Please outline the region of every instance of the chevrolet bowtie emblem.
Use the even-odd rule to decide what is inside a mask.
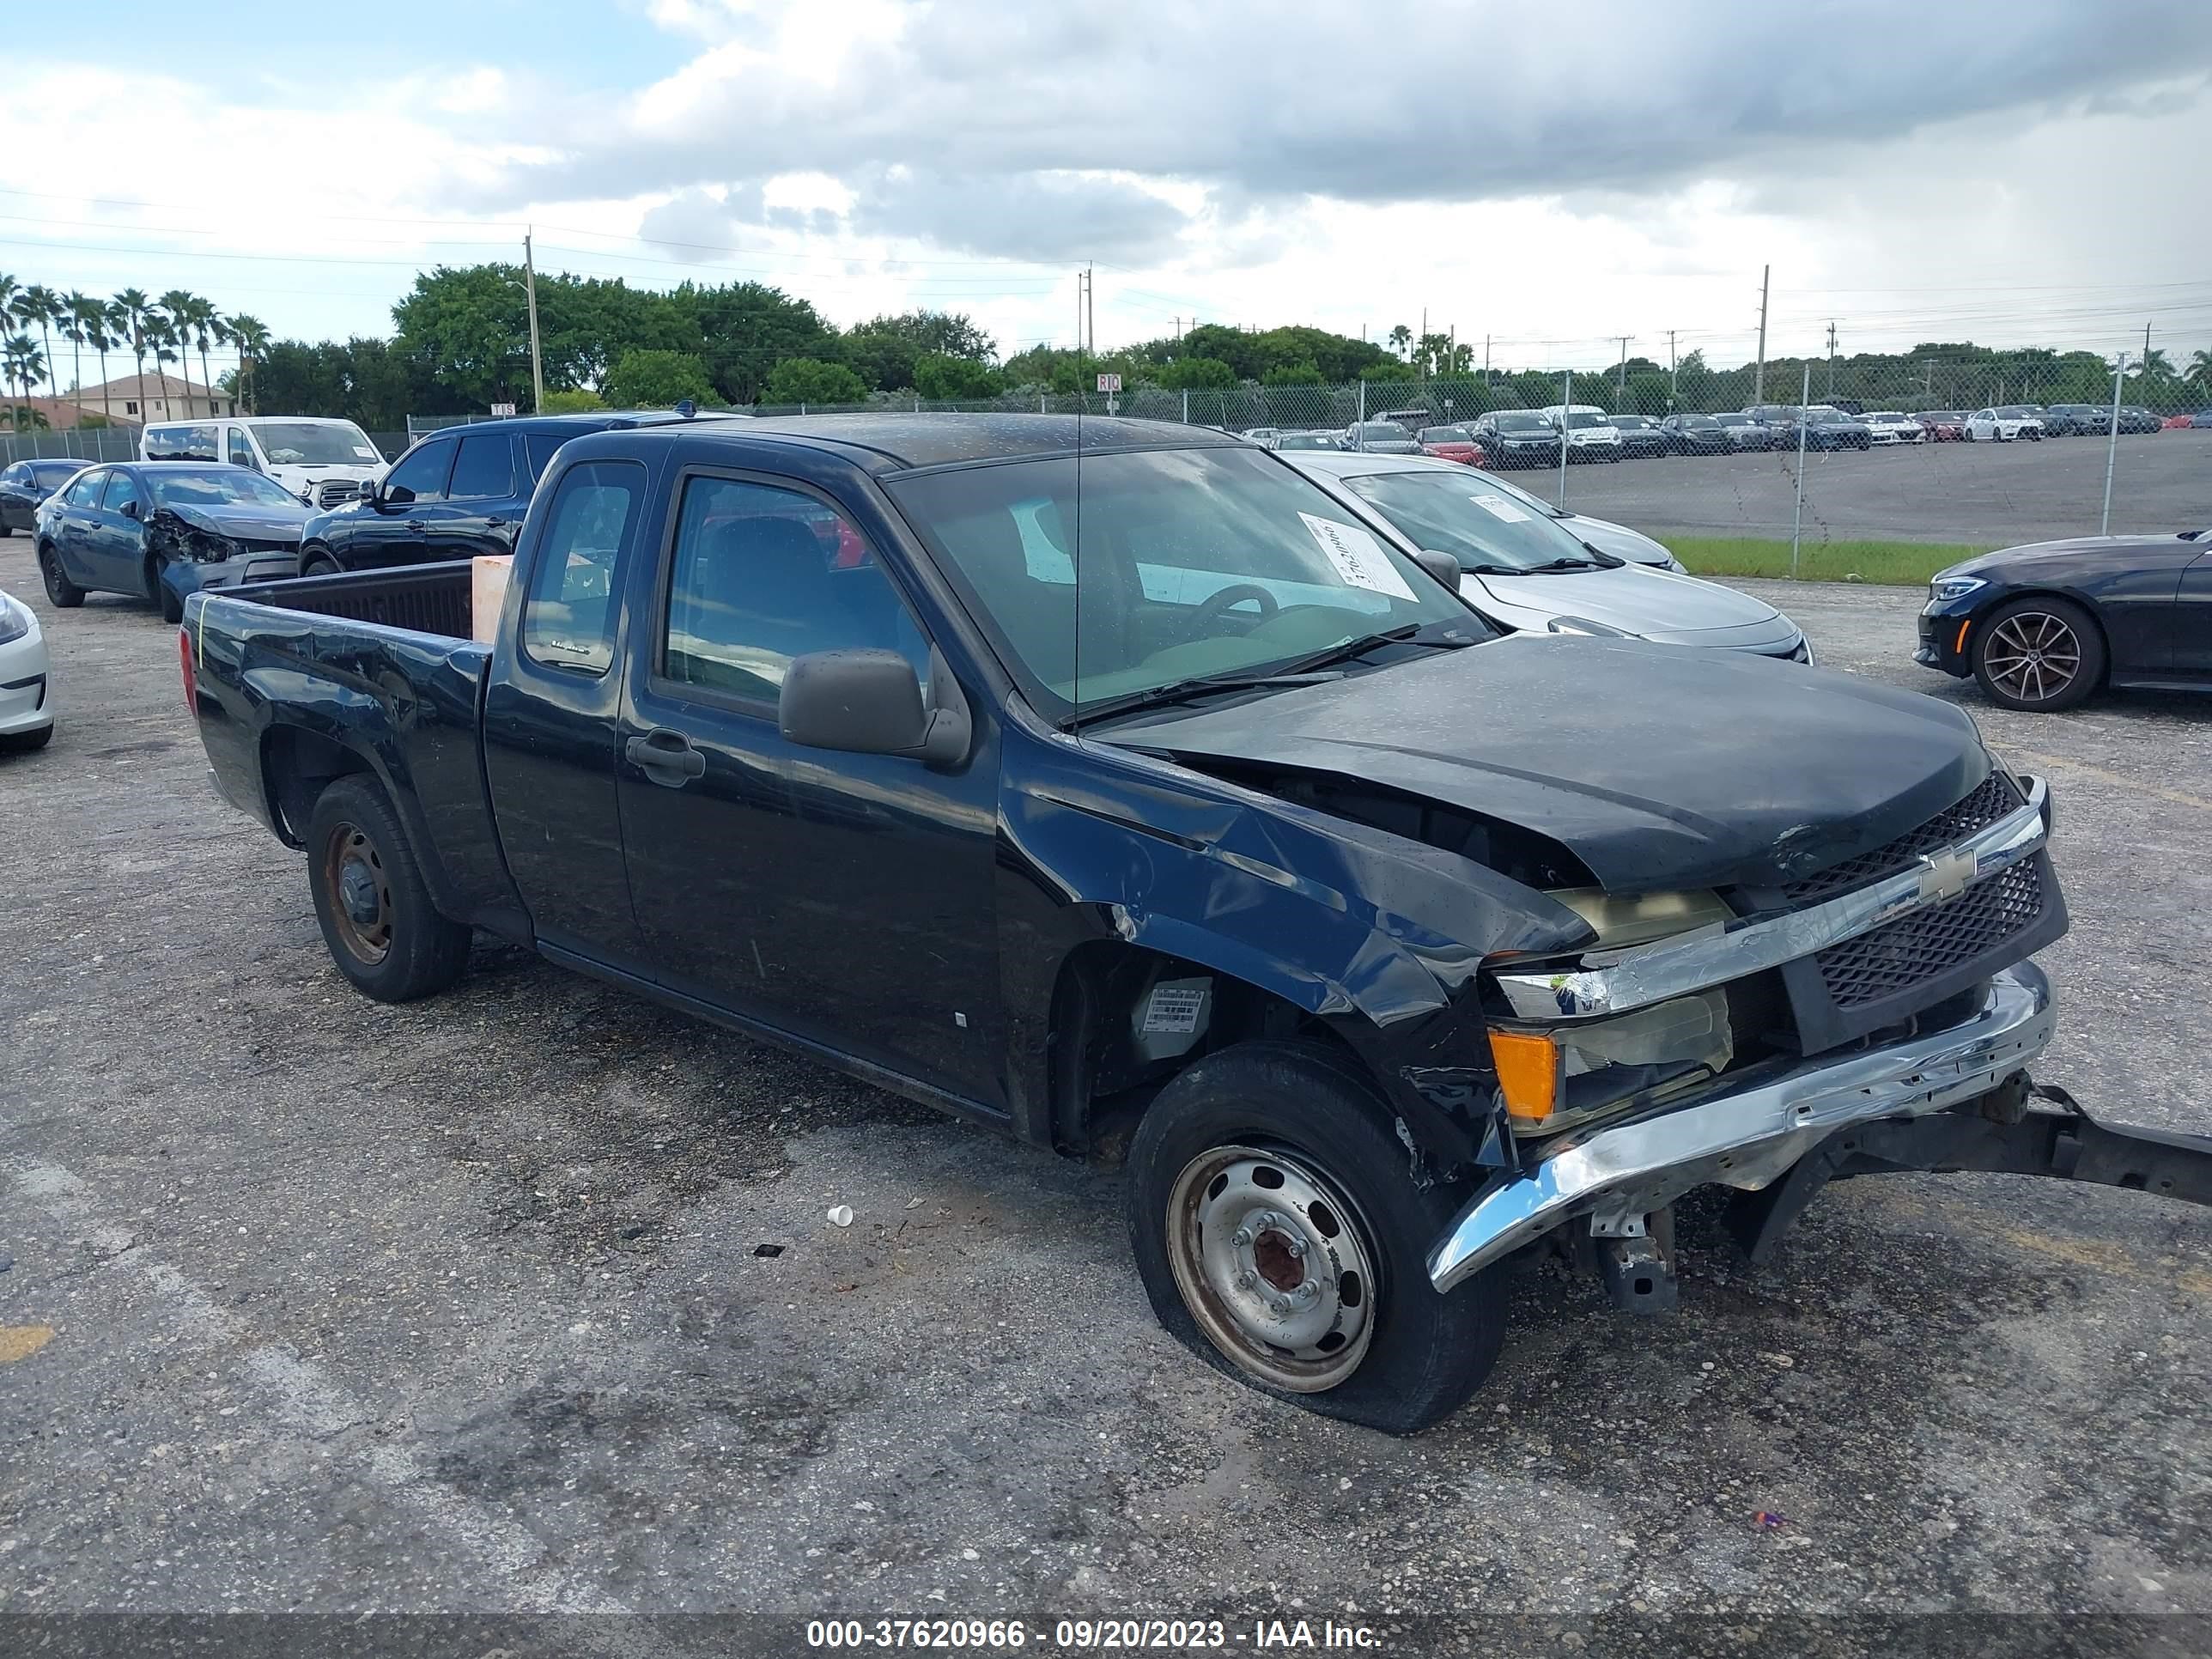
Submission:
[[[1923,858],[1918,875],[1918,895],[1923,902],[1949,899],[1963,893],[1974,878],[1978,862],[1972,853],[1960,849],[1948,849]]]

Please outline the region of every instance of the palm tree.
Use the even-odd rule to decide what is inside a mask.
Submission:
[[[172,289],[161,295],[156,304],[162,314],[165,325],[164,331],[172,345],[182,348],[187,342],[187,335],[195,308],[204,302],[187,290]],[[184,414],[189,419],[191,415],[191,383],[187,367],[183,375],[186,391]]]
[[[113,303],[88,297],[85,312],[87,342],[95,351],[100,366],[103,422],[112,428],[112,422],[111,382],[105,366],[107,352],[118,344],[118,313]]]
[[[241,313],[228,319],[230,337],[239,348],[240,357],[240,378],[245,383],[242,388],[248,412],[258,413],[258,403],[254,397],[252,368],[267,350],[270,343],[268,329],[258,319]]]
[[[213,394],[215,390],[208,356],[212,343],[228,343],[230,332],[228,322],[207,300],[195,297],[189,319],[193,343],[202,361],[204,386],[209,394],[209,413],[211,417],[216,413]]]
[[[61,296],[58,323],[62,337],[72,345],[73,398],[82,398],[81,356],[82,348],[87,342],[87,307],[92,303],[82,292],[72,290]]]
[[[25,289],[23,313],[27,323],[34,322],[40,331],[43,357],[50,375],[52,362],[51,326],[63,316],[63,300],[57,292],[42,285],[33,285]],[[56,385],[49,389],[58,392],[59,387]]]
[[[133,353],[142,425],[151,419],[151,407],[144,388],[144,362],[149,334],[158,317],[148,295],[135,288],[119,292],[112,301],[111,314]]]
[[[166,400],[166,364],[173,362],[182,364],[181,339],[173,324],[167,317],[157,316],[149,342],[156,367],[156,380],[162,383]],[[187,371],[183,376],[186,390],[184,414],[190,419],[191,384]]]
[[[31,386],[45,373],[45,360],[36,343],[27,335],[19,334],[9,340],[0,356],[4,357],[7,376],[11,383],[22,386],[22,404],[10,403],[11,427],[20,431],[27,421],[34,425],[40,418],[35,410],[28,406]]]
[[[1391,346],[1402,354],[1407,350],[1413,341],[1413,332],[1406,325],[1401,324],[1392,327],[1388,337]]]
[[[2202,384],[2212,380],[2212,349],[2201,349],[2193,352],[2189,363],[2183,372],[2183,378],[2190,382]]]

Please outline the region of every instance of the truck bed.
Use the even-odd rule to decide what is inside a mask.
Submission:
[[[295,579],[226,590],[226,596],[291,611],[368,623],[458,639],[471,638],[472,565],[465,561]]]

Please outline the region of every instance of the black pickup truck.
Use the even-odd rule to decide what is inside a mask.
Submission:
[[[1671,1204],[1693,1186],[1733,1187],[1738,1236],[1758,1255],[1830,1178],[1894,1168],[2008,1168],[2212,1199],[2202,1144],[2106,1129],[2026,1078],[2055,1017],[2033,952],[2067,925],[2049,860],[2046,787],[1999,765],[1955,708],[1828,672],[1601,637],[1503,636],[1455,597],[1443,556],[1409,557],[1273,455],[1218,434],[1126,420],[914,414],[672,427],[581,436],[562,447],[529,506],[494,645],[471,641],[467,566],[329,576],[192,598],[180,641],[185,687],[222,793],[306,855],[313,900],[336,965],[372,997],[413,999],[453,984],[477,929],[1066,1154],[1127,1158],[1133,1251],[1158,1316],[1196,1352],[1234,1375],[1334,1415],[1406,1432],[1463,1401],[1499,1350],[1504,1259],[1544,1240],[1598,1267],[1621,1305],[1650,1310],[1672,1299]]]

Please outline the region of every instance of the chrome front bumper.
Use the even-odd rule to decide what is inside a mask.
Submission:
[[[1444,1291],[1560,1224],[1587,1215],[1632,1218],[1662,1207],[1695,1187],[1714,1182],[1752,1190],[1767,1186],[1825,1138],[1844,1127],[1872,1120],[1922,1115],[1976,1097],[2031,1062],[2050,1042],[2055,1021],[2047,979],[2031,962],[1998,974],[1978,1011],[1956,1024],[1880,1048],[1811,1061],[1763,1083],[1635,1122],[1592,1130],[1547,1157],[1529,1172],[1489,1188],[1466,1206],[1429,1253],[1429,1273],[1435,1288]]]

